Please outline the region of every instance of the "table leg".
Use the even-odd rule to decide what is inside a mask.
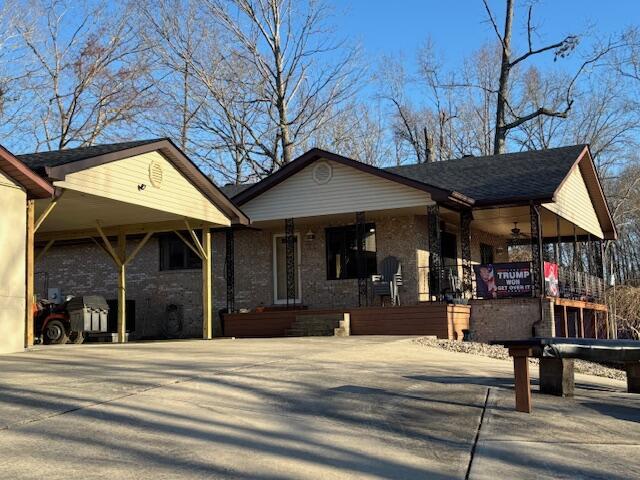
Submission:
[[[640,362],[634,362],[632,363],[628,363],[624,366],[626,367],[628,393],[640,393]]]
[[[509,352],[513,358],[514,364],[515,390],[515,396],[516,410],[520,412],[531,413],[531,394],[529,368],[528,358],[531,354],[531,350],[529,348],[521,349],[510,349]]]
[[[574,390],[574,363],[573,359],[554,358],[542,357],[539,364],[540,380],[540,392],[560,396],[573,396]]]

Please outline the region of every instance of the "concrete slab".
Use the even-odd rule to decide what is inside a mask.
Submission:
[[[637,408],[621,383],[586,377],[577,379],[578,397],[572,400],[534,395],[534,414],[530,417],[514,413],[511,363],[427,348],[408,339],[385,337],[251,339],[247,340],[185,341],[120,345],[65,346],[0,357],[0,477],[16,479],[45,477],[49,479],[232,478],[278,479],[299,478],[465,478],[487,394],[489,398],[471,475],[504,478],[505,464],[516,472],[515,477],[530,477],[529,465],[535,466],[551,452],[562,458],[558,444],[551,448],[544,433],[560,419],[583,435],[593,429],[592,444],[575,446],[576,458],[589,458],[590,449],[607,452],[603,445],[619,439],[615,431],[627,434],[630,443],[619,450],[636,448],[633,426],[637,424]],[[569,429],[557,438],[569,447],[577,442]],[[620,469],[624,454],[615,454],[597,473],[607,465]],[[579,460],[566,462],[566,471],[576,470]],[[548,415],[550,423],[542,427],[534,421]],[[537,444],[523,460],[527,443]]]

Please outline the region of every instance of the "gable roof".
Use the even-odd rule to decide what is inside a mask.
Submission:
[[[447,205],[475,207],[554,202],[559,190],[574,169],[579,168],[584,178],[590,197],[606,238],[613,239],[617,236],[615,227],[588,145],[581,144],[543,150],[509,153],[476,157],[467,157],[445,161],[380,168],[374,167],[330,152],[315,148],[309,151],[258,183],[242,186],[237,185],[229,186],[227,191],[237,205],[242,205],[288,178],[319,158],[335,161],[392,181],[428,192],[435,201]]]
[[[447,204],[469,204],[470,200],[458,192],[425,183],[421,181],[399,175],[393,172],[366,164],[334,153],[317,148],[313,148],[289,163],[276,172],[265,178],[261,181],[250,186],[234,196],[233,200],[236,205],[242,205],[290,177],[318,159],[333,161],[394,182],[429,193],[434,200]]]
[[[47,198],[52,196],[54,192],[53,186],[43,178],[38,175],[6,149],[0,145],[0,170],[16,182],[26,189],[28,198]]]
[[[493,205],[534,201],[552,201],[555,193],[585,149],[587,145],[576,145],[545,150],[521,152],[477,157],[468,157],[438,162],[390,167],[386,170],[402,176],[443,188],[450,188],[458,191],[474,200],[474,206]]]
[[[207,198],[231,219],[237,223],[248,224],[249,219],[193,162],[168,138],[155,139],[127,142],[47,152],[20,155],[18,159],[45,175],[49,180],[62,180],[68,174],[111,162],[154,151],[158,151]]]
[[[583,178],[606,239],[615,239],[617,235],[614,223],[588,145],[580,144],[543,150],[519,152],[477,157],[467,157],[447,161],[391,167],[386,169],[395,173],[438,186],[448,185],[474,200],[474,206],[492,206],[535,202],[540,203],[553,203],[559,191],[574,169],[579,168]]]

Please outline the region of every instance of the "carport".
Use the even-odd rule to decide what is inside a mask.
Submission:
[[[227,199],[207,176],[203,174],[187,156],[168,139],[155,139],[24,155],[18,156],[21,160],[50,181],[55,188],[54,196],[48,200],[29,200],[27,226],[27,300],[26,345],[32,345],[34,341],[34,325],[32,316],[34,297],[34,245],[39,244],[38,258],[46,253],[57,240],[92,239],[111,258],[118,273],[118,289],[117,336],[118,342],[126,342],[126,268],[154,233],[174,231],[202,260],[202,295],[203,309],[202,330],[204,339],[212,339],[212,270],[211,229],[228,227],[234,224],[248,224],[248,218]],[[127,249],[127,236],[137,235],[140,239],[134,248]],[[189,238],[178,232],[189,231]],[[202,230],[201,236],[197,236],[196,230]],[[82,268],[80,258],[77,267]]]

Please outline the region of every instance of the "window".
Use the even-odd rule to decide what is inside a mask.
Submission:
[[[480,246],[480,255],[481,259],[480,263],[484,265],[490,264],[494,263],[494,250],[493,246],[487,244],[481,243]]]
[[[174,233],[171,233],[160,236],[159,240],[160,260],[160,271],[191,269],[201,269],[202,265],[201,259]],[[187,232],[180,232],[185,238],[190,239],[190,234]],[[196,235],[200,235],[200,232],[196,232]]]
[[[357,246],[356,225],[342,227],[328,228],[325,230],[326,241],[327,280],[349,279],[358,278],[357,257]],[[363,251],[365,270],[365,276],[370,276],[377,272],[375,226],[376,224],[370,223],[365,224],[365,232],[363,246]]]

